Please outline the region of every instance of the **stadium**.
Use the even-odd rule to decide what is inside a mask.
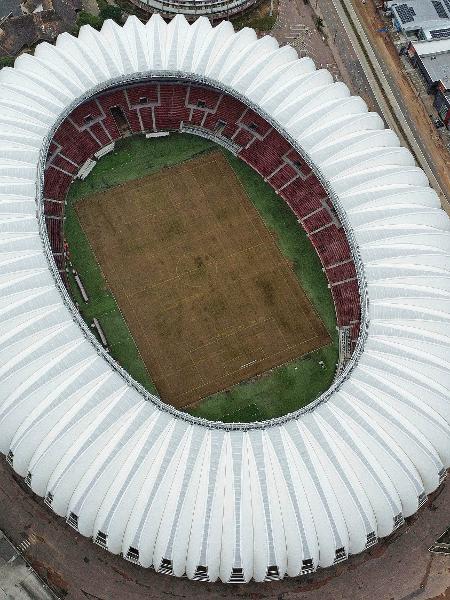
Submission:
[[[236,33],[228,21],[213,28],[205,17],[191,25],[179,14],[168,24],[155,14],[146,25],[131,16],[123,28],[108,20],[99,33],[85,25],[77,38],[62,33],[55,46],[44,43],[0,72],[0,281],[0,448],[16,473],[67,523],[105,549],[143,567],[196,580],[239,583],[305,575],[364,551],[401,526],[442,482],[450,463],[449,347],[450,343],[450,223],[424,173],[379,117],[330,74],[268,36],[258,39],[250,28]],[[336,375],[325,391],[300,409],[271,419],[229,423],[204,419],[181,411],[148,391],[111,357],[86,324],[71,296],[64,237],[65,200],[74,177],[87,174],[124,136],[146,135],[150,145],[169,131],[213,141],[260,175],[292,213],[317,253],[334,305],[339,333],[339,360]],[[95,225],[91,239],[102,241],[103,226]],[[126,188],[120,199],[137,196]],[[115,203],[120,219],[128,212]],[[198,180],[213,166],[208,161]],[[127,240],[134,240],[135,230],[130,228]]]

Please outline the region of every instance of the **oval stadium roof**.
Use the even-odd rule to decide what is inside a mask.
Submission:
[[[235,34],[229,21],[214,27],[203,17],[191,25],[180,15],[167,24],[157,15],[144,25],[132,16],[122,28],[107,20],[100,33],[83,26],[78,39],[63,33],[55,45],[39,44],[33,57],[25,53],[0,75],[0,449],[30,486],[85,536],[145,567],[195,579],[231,581],[262,580],[305,573],[335,563],[387,536],[418,508],[439,484],[450,463],[450,223],[427,179],[393,132],[384,129],[382,120],[324,70],[316,71],[310,58],[299,59],[291,47],[280,48],[270,35],[259,39],[248,27]],[[110,84],[152,74],[162,77],[181,75],[233,90],[272,119],[298,146],[325,181],[348,226],[366,301],[365,329],[356,359],[327,397],[312,408],[259,427],[230,428],[185,417],[156,401],[149,401],[109,362],[85,333],[59,289],[36,211],[41,200],[43,167],[50,135],[69,107]]]

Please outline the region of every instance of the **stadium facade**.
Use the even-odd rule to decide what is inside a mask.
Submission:
[[[231,582],[261,581],[304,574],[334,564],[366,549],[398,528],[442,482],[450,463],[450,247],[449,220],[426,177],[392,131],[341,83],[334,82],[330,74],[268,36],[258,39],[249,28],[236,33],[227,21],[214,28],[203,17],[191,25],[180,15],[167,24],[157,15],[144,25],[131,16],[123,28],[108,20],[100,32],[83,26],[77,39],[63,33],[54,47],[45,43],[0,72],[0,447],[15,471],[68,523],[103,547],[145,567],[192,579]],[[272,130],[290,146],[281,152],[283,169],[292,149],[301,159],[292,162],[296,184],[278,184],[278,191],[298,214],[319,188],[326,191],[350,252],[359,293],[342,298],[349,307],[358,305],[357,336],[352,356],[329,390],[305,409],[272,421],[245,425],[207,422],[176,411],[142,389],[102,349],[82,321],[65,288],[51,238],[50,192],[65,191],[74,170],[84,166],[69,158],[71,132],[57,136],[69,123],[81,136],[88,128],[100,147],[104,145],[92,128],[105,118],[105,96],[118,90],[131,90],[123,96],[139,117],[141,130],[158,131],[158,119],[169,118],[159,129],[173,129],[173,108],[139,90],[135,109],[129,101],[136,86],[154,87],[159,95],[173,86],[209,90],[246,106],[254,117],[248,123],[240,112],[230,139],[224,133],[223,119],[206,128],[207,117],[180,129],[212,137],[252,163],[251,143],[266,147]],[[75,114],[90,102],[96,105],[103,116]],[[209,107],[199,96],[189,115]],[[144,126],[143,108],[150,109],[151,126]],[[63,172],[69,179],[56,179],[55,171]],[[53,161],[53,175],[45,164]]]
[[[172,17],[177,14],[182,14],[189,20],[194,20],[201,16],[207,16],[212,19],[227,18],[245,11],[258,4],[258,0],[132,0],[130,1],[141,9],[150,13],[155,12],[167,17]]]

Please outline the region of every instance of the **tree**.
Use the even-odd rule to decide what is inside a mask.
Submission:
[[[101,8],[100,12],[100,16],[103,20],[110,19],[114,20],[117,24],[122,24],[123,21],[122,16],[122,11],[120,7],[111,5],[106,5],[105,7]]]
[[[322,33],[322,32],[324,25],[323,19],[321,17],[317,17],[315,21],[316,29],[320,32],[318,33]]]
[[[74,33],[76,36],[78,33],[80,28],[84,25],[90,25],[95,29],[100,30],[103,23],[103,19],[99,16],[93,15],[85,11],[80,11],[77,17],[77,21]]]
[[[4,57],[0,57],[0,69],[7,66],[12,67],[14,64],[14,57],[10,56],[6,56]]]

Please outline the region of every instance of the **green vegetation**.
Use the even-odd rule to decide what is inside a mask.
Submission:
[[[3,57],[0,57],[0,70],[4,67],[12,67],[14,64],[15,58],[11,56],[7,56]]]
[[[324,23],[322,18],[320,17],[316,17],[315,22],[315,24],[316,28],[319,33],[323,33]]]
[[[98,4],[100,9],[99,15],[94,15],[85,11],[81,11],[78,13],[76,25],[73,33],[77,36],[80,29],[83,25],[90,25],[95,29],[100,30],[105,20],[110,19],[114,20],[118,24],[123,24],[123,12],[120,7],[111,5],[106,2],[106,0],[98,0]]]
[[[248,422],[278,417],[296,410],[308,404],[330,386],[333,380],[337,358],[337,347],[333,344],[310,354],[302,358],[277,368],[270,372],[252,381],[239,384],[227,391],[215,394],[204,400],[196,407],[189,410],[190,414],[213,420],[221,420],[225,422]],[[319,365],[319,361],[323,361],[323,367]]]
[[[165,167],[177,164],[205,152],[218,148],[215,144],[200,137],[183,134],[173,134],[169,136],[147,140],[144,136],[130,137],[117,141],[113,152],[102,158],[85,181],[75,181],[70,190],[70,198],[78,199],[86,196],[121,184],[121,183],[149,175]]]
[[[77,21],[73,33],[74,35],[78,35],[80,28],[84,25],[89,25],[95,29],[100,30],[103,23],[103,20],[98,16],[92,14],[85,11],[80,11],[77,17]]]
[[[284,256],[293,263],[293,266],[302,287],[312,302],[330,334],[337,342],[336,320],[334,306],[328,284],[319,259],[304,230],[299,226],[296,218],[288,206],[256,172],[244,162],[228,153],[228,160],[245,189],[250,199],[258,211],[267,227],[277,236],[279,247]]]
[[[253,170],[226,151],[227,158],[267,226],[276,235],[280,249],[293,266],[303,288],[312,301],[332,337],[333,343],[300,359],[293,361],[249,382],[241,383],[230,390],[213,395],[189,410],[191,414],[215,420],[249,422],[283,415],[309,403],[331,385],[338,356],[338,340],[333,302],[318,258],[304,231],[299,228],[296,219],[287,206]],[[168,137],[147,140],[142,136],[130,138],[117,142],[114,152],[102,158],[85,181],[77,181],[71,186],[66,212],[65,233],[70,249],[72,262],[79,273],[90,299],[88,305],[83,302],[72,276],[69,277],[74,299],[79,305],[82,316],[90,324],[94,316],[99,319],[110,345],[110,353],[134,378],[151,391],[155,391],[149,375],[118,307],[106,284],[91,248],[78,220],[74,205],[77,200],[91,194],[152,173],[217,148],[216,144],[195,136],[173,134]]]
[[[111,19],[117,23],[122,25],[123,13],[120,7],[107,4],[100,9],[100,17],[104,20]]]
[[[273,27],[276,21],[276,15],[265,15],[263,16],[257,16],[250,18],[240,16],[235,18],[231,19],[236,31],[238,31],[245,27],[249,27],[254,29],[260,32],[266,32],[270,31]]]

